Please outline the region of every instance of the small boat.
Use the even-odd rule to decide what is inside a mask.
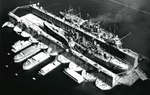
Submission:
[[[56,68],[61,64],[58,60],[55,60],[52,62],[40,69],[39,74],[43,75],[43,76],[47,74]]]
[[[8,21],[9,22],[5,22],[2,26],[2,28],[6,26],[10,27],[11,28],[15,27],[14,26],[14,24]]]
[[[103,82],[101,79],[97,78],[95,82],[96,87],[97,87],[102,90],[108,90],[112,89],[112,86],[108,85],[108,84]]]
[[[24,31],[22,31],[20,35],[23,37],[28,38],[32,36],[28,33]]]
[[[75,63],[71,61],[69,64],[69,69],[76,71],[82,71],[84,69],[82,68]]]
[[[39,41],[33,37],[31,36],[30,35],[29,41],[31,41],[33,43],[38,43]]]
[[[29,41],[22,41],[24,40],[20,41],[21,40],[18,41],[13,45],[11,50],[15,53],[20,52],[18,51],[22,50],[27,47],[31,45],[32,43]]]
[[[87,81],[94,82],[95,81],[97,77],[92,74],[86,72],[86,70],[82,70],[81,74]]]
[[[80,84],[81,83],[86,80],[80,75],[80,74],[75,71],[68,68],[67,67],[64,71],[64,73],[70,77],[75,81]]]
[[[16,63],[21,62],[25,60],[35,54],[41,50],[42,49],[38,46],[40,45],[35,45],[31,46],[28,48],[22,51],[14,57],[14,62]]]
[[[18,34],[20,34],[22,32],[22,28],[21,28],[20,24],[16,24],[18,25],[14,26],[13,30]]]
[[[53,56],[58,56],[59,55],[57,51],[53,51],[55,52],[51,52],[50,55]],[[52,51],[52,50],[51,49],[51,51]]]
[[[141,59],[137,53],[129,49],[123,48],[122,41],[127,36],[132,33],[130,33],[125,36],[120,38],[114,33],[109,32],[101,27],[104,23],[103,21],[99,21],[85,20],[81,18],[81,13],[77,14],[73,14],[73,9],[69,9],[68,11],[64,12],[60,12],[61,16],[57,16],[47,11],[40,7],[38,2],[38,4],[33,4],[25,6],[18,7],[9,13],[10,21],[16,26],[12,25],[13,28],[16,33],[25,37],[29,37],[29,35],[24,35],[25,31],[35,37],[36,36],[38,40],[44,41],[46,44],[50,44],[49,41],[53,43],[51,45],[55,44],[59,46],[64,50],[70,54],[68,55],[74,55],[83,61],[83,65],[85,68],[90,70],[84,71],[83,70],[81,75],[77,72],[75,64],[70,64],[69,68],[65,69],[64,72],[66,74],[78,83],[80,83],[85,80],[89,80],[93,77],[87,77],[91,75],[98,77],[93,79],[95,81],[95,85],[102,90],[109,90],[115,86],[122,84],[130,86],[139,79],[145,80],[149,79],[148,78],[144,69],[143,71],[141,66],[140,68],[140,63],[145,63],[145,61]],[[20,62],[28,58],[37,53],[41,50],[40,46],[34,45],[24,50],[14,57],[14,62]],[[37,65],[37,61],[34,62],[34,58],[32,58],[25,64],[24,69],[29,69],[36,65],[30,65],[27,68],[26,65],[36,63]],[[22,11],[22,8],[29,8],[30,14],[27,11],[26,15],[18,16],[18,12]],[[57,59],[60,63],[64,63],[71,62],[63,59],[66,59],[61,57]],[[50,56],[57,56],[60,54],[57,49],[53,49],[57,51],[50,54],[49,52]],[[117,26],[116,25],[112,27],[115,33]],[[90,66],[96,68],[97,72],[91,70],[95,70],[90,68]],[[3,28],[7,23],[2,26]],[[41,48],[47,48],[46,46]],[[87,67],[86,64],[90,64]],[[35,60],[41,60],[40,58],[38,59]],[[33,77],[34,81],[36,79]],[[40,19],[37,18],[42,18]]]
[[[23,70],[29,70],[38,65],[42,62],[49,58],[50,56],[50,55],[44,52],[41,52],[31,58],[27,59],[27,60],[23,65]]]
[[[57,59],[60,63],[67,64],[65,63],[70,63],[70,60],[65,57],[66,56],[60,55],[57,57]]]

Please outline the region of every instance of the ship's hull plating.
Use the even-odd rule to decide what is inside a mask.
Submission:
[[[12,51],[15,53],[16,53],[31,45],[32,43],[29,41],[20,41],[20,40],[16,42],[12,47]]]
[[[23,65],[23,70],[29,70],[38,65],[42,62],[50,57],[50,55],[43,52],[41,52],[31,58],[28,59]]]
[[[52,62],[40,69],[39,74],[43,75],[43,76],[47,74],[59,66],[61,63],[56,60],[55,60]]]
[[[25,60],[35,54],[41,50],[37,45],[34,45],[22,51],[14,57],[14,62],[16,63],[21,62]]]

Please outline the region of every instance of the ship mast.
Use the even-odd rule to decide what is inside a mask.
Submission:
[[[132,34],[131,32],[121,38],[119,39],[122,40],[128,36]]]

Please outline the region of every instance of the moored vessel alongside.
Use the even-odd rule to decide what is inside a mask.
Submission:
[[[41,52],[32,57],[28,59],[27,60],[25,63],[24,62],[22,68],[23,66],[23,70],[29,70],[38,65],[42,62],[49,58],[50,56],[50,55],[44,52]]]
[[[109,90],[113,87],[109,85],[98,78],[97,78],[95,82],[95,85],[100,89],[105,90]]]
[[[92,74],[88,73],[86,70],[82,70],[81,74],[84,78],[85,79],[88,81],[92,82],[96,82],[94,81],[98,78]]]
[[[66,58],[66,57],[62,55],[58,55],[57,60],[61,63],[63,64],[70,63],[70,60]]]
[[[31,42],[27,40],[28,41],[21,40],[23,41],[20,40],[18,41],[13,45],[12,44],[12,49],[11,50],[15,53],[16,53],[31,45],[32,43]]]
[[[60,54],[61,55],[57,55],[54,61],[49,63],[49,64],[40,69],[39,74],[43,75],[43,76],[47,74],[59,66],[59,65],[64,64],[70,63],[70,60],[65,57],[64,56]],[[50,53],[50,55],[51,55],[51,54]]]
[[[14,26],[13,30],[18,34],[20,34],[22,32],[22,28],[20,23],[19,23],[15,26]]]
[[[14,24],[8,21],[9,22],[5,22],[2,26],[2,28],[6,26],[10,27],[11,28],[15,27],[14,26]]]
[[[40,69],[39,74],[43,75],[43,76],[47,74],[56,68],[60,65],[62,64],[56,59],[52,62],[51,62],[47,65]]]
[[[14,62],[16,63],[21,62],[32,56],[37,53],[42,49],[44,48],[44,49],[48,47],[41,43],[37,43],[39,44],[35,44],[31,46],[17,54],[14,58]]]
[[[64,73],[70,77],[75,81],[80,84],[81,83],[85,81],[85,80],[80,74],[75,71],[68,68],[67,67],[64,71]]]

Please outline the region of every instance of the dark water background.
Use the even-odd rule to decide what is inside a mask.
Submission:
[[[23,38],[14,33],[11,28],[4,28],[0,30],[0,89],[0,95],[6,95],[10,94],[15,95],[68,95],[150,95],[149,87],[150,89],[150,81],[143,81],[139,80],[133,85],[131,87],[121,86],[116,87],[109,91],[102,91],[94,86],[94,83],[88,83],[78,84],[68,77],[63,73],[63,69],[67,65],[62,65],[58,68],[47,75],[43,77],[38,75],[37,72],[40,68],[37,68],[29,72],[22,71],[21,64],[14,64],[13,61],[14,54],[10,52],[11,45],[18,40]],[[120,23],[116,32],[121,38],[128,33],[131,32],[132,34],[128,37],[123,40],[124,46],[133,50],[150,58],[150,15],[122,6],[108,0],[32,0],[32,2],[39,3],[47,10],[57,14],[59,11],[63,11],[71,6],[76,9],[80,8],[81,13],[83,18],[87,19],[92,18],[96,18],[92,20],[98,20],[102,19],[109,23]],[[18,6],[29,4],[31,2],[28,0],[0,0],[0,26],[6,21],[8,21],[8,17],[7,13],[12,10]],[[127,4],[138,9],[144,10],[150,13],[149,0],[117,0]],[[5,68],[5,65],[12,63],[9,68]],[[16,72],[20,72],[18,76],[14,76]],[[32,80],[33,77],[36,77],[36,81]],[[9,51],[12,55],[6,55]],[[91,15],[87,17],[87,13]],[[146,69],[150,69],[148,68],[145,66]]]

